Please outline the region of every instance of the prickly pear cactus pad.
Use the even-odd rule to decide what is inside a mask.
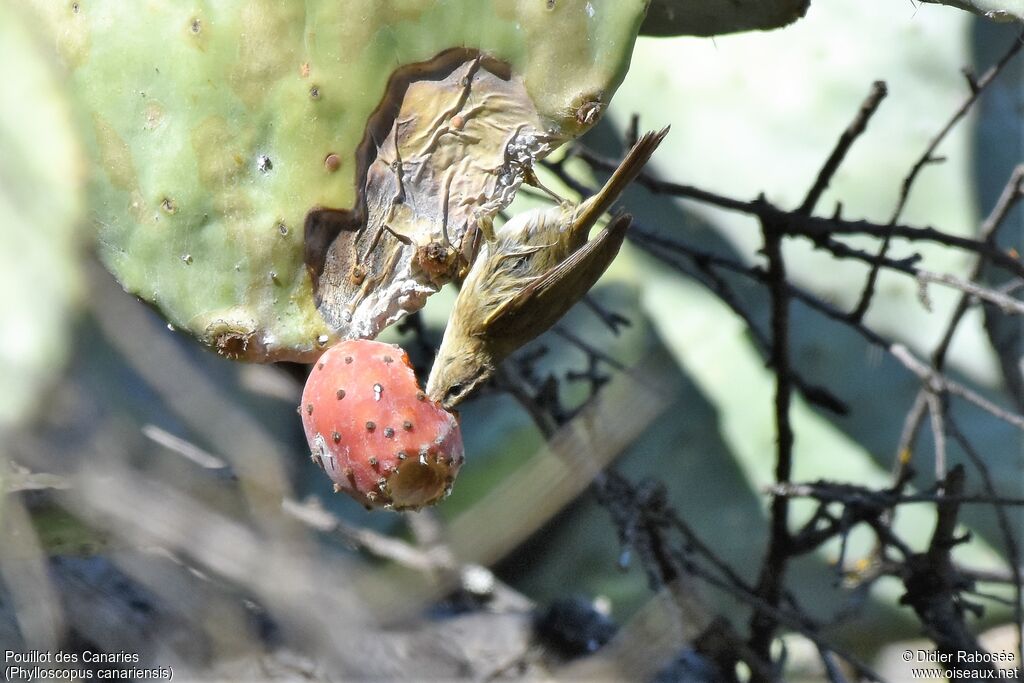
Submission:
[[[450,278],[468,246],[464,239],[511,199],[526,164],[592,125],[623,77],[648,0],[151,0],[141,4],[114,0],[28,0],[45,22],[69,71],[94,169],[90,192],[100,257],[127,290],[158,306],[170,322],[229,356],[261,361],[311,358],[337,338],[372,336]]]

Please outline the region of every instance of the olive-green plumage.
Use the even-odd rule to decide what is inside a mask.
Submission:
[[[640,171],[667,133],[669,128],[643,135],[598,193],[578,204],[567,201],[548,209],[535,209],[515,216],[505,224],[482,247],[466,277],[454,307],[428,381],[427,394],[450,409],[463,400],[477,385],[489,378],[504,358],[551,327],[595,284],[617,254],[631,220],[629,216],[618,216],[591,241],[587,241],[590,230]]]

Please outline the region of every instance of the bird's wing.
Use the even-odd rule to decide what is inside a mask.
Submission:
[[[516,338],[527,330],[533,330],[537,335],[551,326],[579,300],[596,282],[608,267],[620,249],[631,221],[631,215],[622,215],[615,219],[596,236],[561,262],[544,273],[498,307],[484,320],[484,328],[490,334]]]

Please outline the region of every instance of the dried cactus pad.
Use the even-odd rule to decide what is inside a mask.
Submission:
[[[118,0],[31,0],[70,71],[70,81],[81,107],[85,141],[96,161],[91,200],[100,257],[127,290],[157,305],[171,323],[230,356],[251,360],[310,359],[337,338],[372,336],[450,278],[467,247],[463,240],[512,197],[526,164],[591,125],[623,77],[648,0],[214,0],[125,2]]]
[[[555,136],[546,130],[520,79],[513,77],[505,65],[474,50],[452,49],[427,62],[401,68],[392,78],[384,103],[372,117],[359,154],[358,184],[363,189],[354,211],[313,209],[306,220],[306,258],[312,269],[318,306],[333,329],[347,330],[350,337],[370,337],[408,311],[418,309],[429,294],[451,279],[472,255],[475,238],[493,215],[511,201],[526,169],[547,152]]]

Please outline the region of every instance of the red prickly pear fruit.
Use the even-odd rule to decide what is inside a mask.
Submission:
[[[343,491],[369,508],[415,509],[438,502],[450,492],[455,477],[465,458],[460,429],[455,415],[428,399],[420,388],[406,353],[399,346],[368,340],[347,340],[336,345],[323,354],[308,376],[299,410],[313,459],[333,481],[335,491]]]

